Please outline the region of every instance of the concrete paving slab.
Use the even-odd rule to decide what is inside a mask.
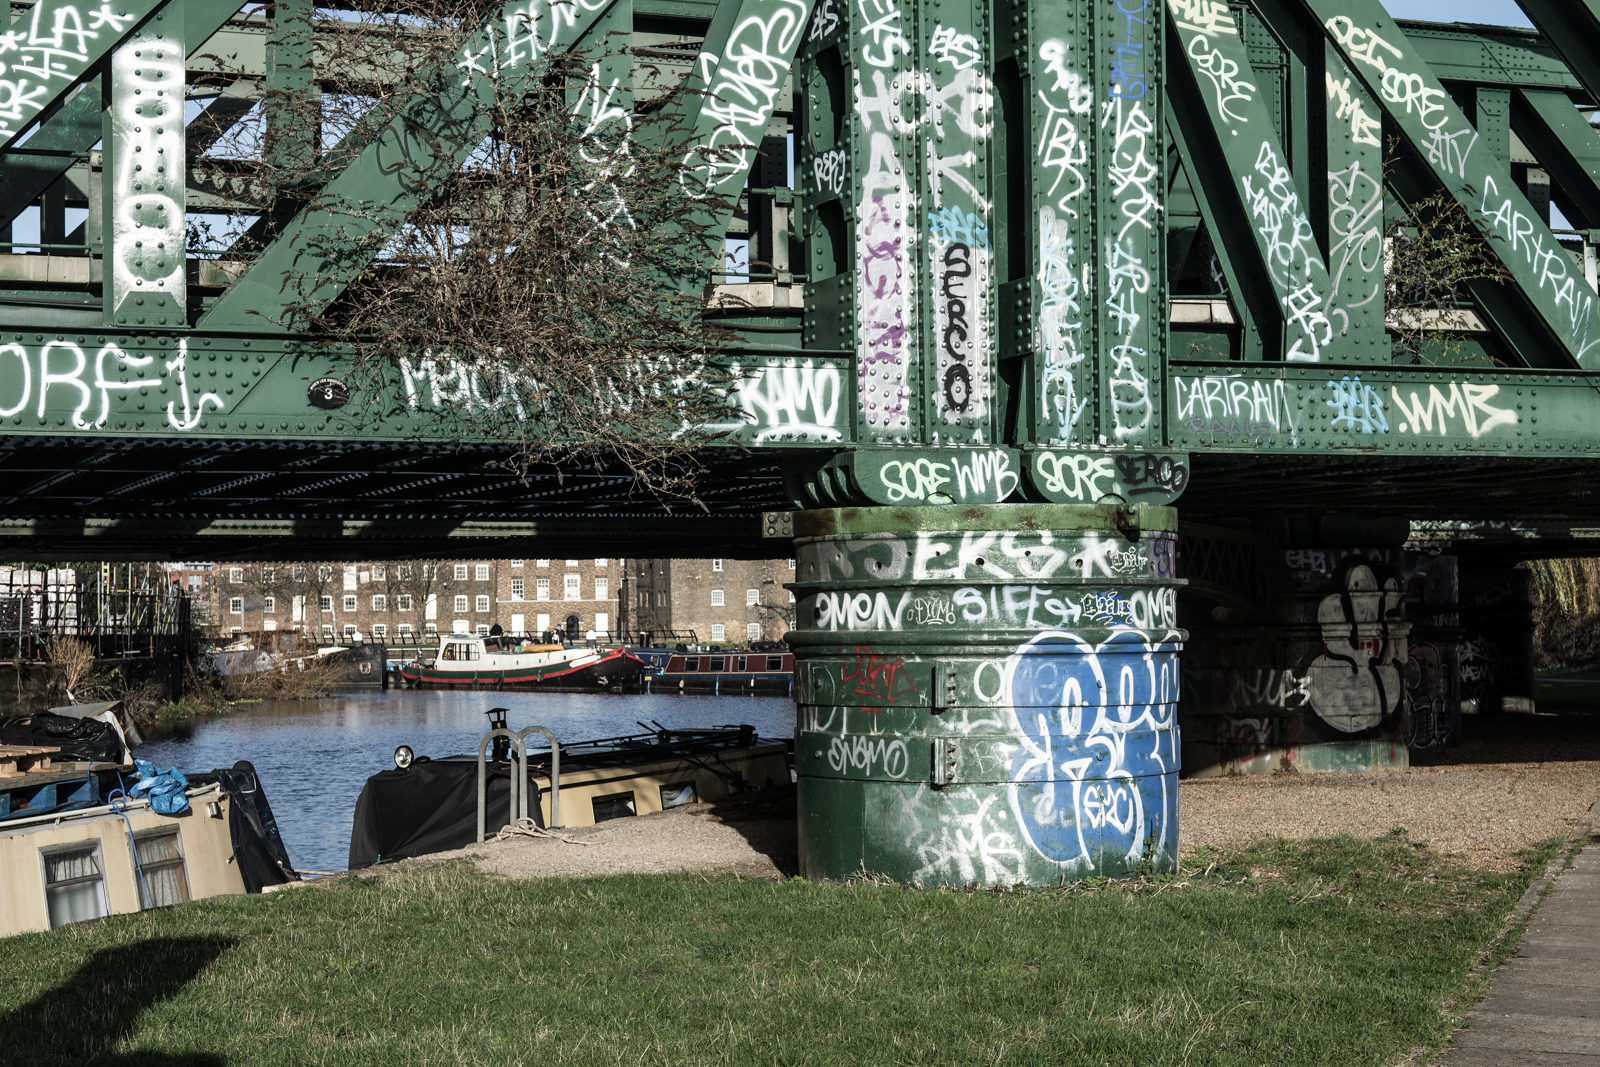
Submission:
[[[1563,1015],[1548,1015],[1525,1012],[1501,1012],[1489,1010],[1481,1004],[1472,1014],[1471,1028],[1473,1032],[1504,1032],[1525,1031],[1571,1038],[1600,1038],[1600,1019]]]
[[[1448,1063],[1449,1067],[1521,1067],[1536,1062],[1539,1067],[1600,1067],[1600,1057],[1577,1054],[1539,1054],[1536,1060],[1517,1050],[1478,1048],[1458,1048],[1452,1050],[1442,1062]]]
[[[1528,1057],[1515,1063],[1543,1064],[1542,1055],[1548,1053],[1582,1055],[1600,1059],[1600,1036],[1578,1036],[1534,1030],[1481,1030],[1471,1026],[1457,1032],[1453,1039],[1460,1048],[1489,1048],[1520,1052]]]
[[[1485,1016],[1506,1017],[1513,1015],[1523,1015],[1600,1020],[1600,999],[1588,996],[1564,997],[1556,995],[1556,991],[1548,987],[1536,989],[1502,989],[1497,986],[1496,991],[1477,1006],[1474,1011]]]

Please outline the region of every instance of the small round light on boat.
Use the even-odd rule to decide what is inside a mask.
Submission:
[[[408,745],[399,745],[394,752],[394,762],[397,769],[405,769],[412,765],[414,758],[413,750]]]

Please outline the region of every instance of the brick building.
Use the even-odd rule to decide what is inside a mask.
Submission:
[[[444,632],[488,634],[495,625],[512,634],[563,629],[571,639],[612,628],[624,561],[616,559],[554,560],[470,560],[376,561],[342,564],[318,563],[216,563],[211,587],[213,615],[220,633],[285,630],[310,631],[324,639],[354,635],[395,645]]]
[[[633,632],[693,631],[701,645],[738,646],[754,641],[779,641],[795,623],[795,597],[783,586],[796,580],[793,559],[754,561],[726,559],[629,560],[630,628]]]

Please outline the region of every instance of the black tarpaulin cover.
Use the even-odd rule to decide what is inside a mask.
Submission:
[[[229,827],[234,856],[247,892],[259,893],[264,886],[299,881],[300,877],[290,862],[273,814],[253,764],[241,759],[230,769],[217,769],[207,774],[187,774],[191,786],[219,782],[231,797]]]
[[[379,772],[368,779],[356,804],[347,866],[353,870],[391,861],[466,847],[477,840],[477,763],[474,757],[416,761],[409,768]],[[508,822],[510,777],[506,765],[489,765],[486,808],[486,832],[491,835]],[[542,826],[536,785],[530,783],[529,815]]]
[[[0,745],[58,747],[61,751],[51,758],[62,762],[79,761],[121,763],[124,749],[121,737],[109,723],[91,718],[82,719],[44,712],[0,722]]]

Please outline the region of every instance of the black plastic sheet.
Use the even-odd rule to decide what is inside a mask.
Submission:
[[[475,843],[477,832],[477,763],[474,757],[417,761],[408,768],[379,772],[368,779],[358,799],[353,822],[348,863],[350,869],[461,848]],[[487,777],[486,833],[492,835],[508,822],[510,773],[505,764],[490,764]],[[529,815],[542,826],[536,783],[529,783]]]

